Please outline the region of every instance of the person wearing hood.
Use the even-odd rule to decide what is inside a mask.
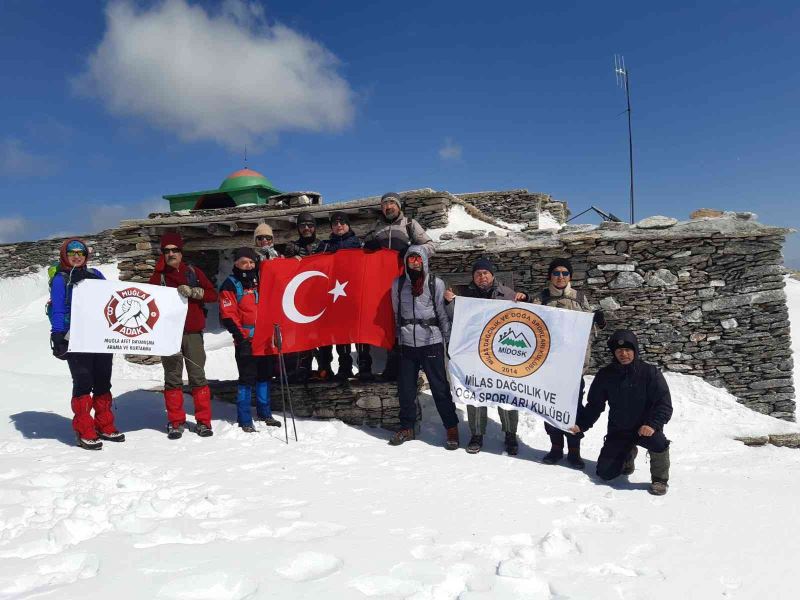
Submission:
[[[256,228],[254,232],[254,239],[255,249],[257,256],[257,263],[263,260],[269,260],[280,257],[280,255],[274,246],[274,239],[272,227],[265,223],[261,223]]]
[[[342,249],[356,249],[361,248],[361,241],[351,229],[348,215],[340,210],[331,214],[330,219],[331,234],[328,240],[321,241],[316,249],[316,253],[332,253]],[[338,370],[334,378],[341,382],[353,377],[353,362],[350,344],[338,344],[336,347],[338,359]],[[369,380],[372,376],[371,369],[371,358],[368,345],[357,343],[358,355],[359,379],[363,381]],[[324,380],[330,376],[333,356],[332,345],[318,348],[319,377]]]
[[[472,280],[466,290],[461,296],[470,298],[493,299],[516,301],[528,301],[528,295],[522,292],[517,292],[497,281],[495,277],[496,266],[487,258],[480,258],[472,265]],[[486,406],[466,405],[469,426],[472,436],[466,448],[467,453],[474,454],[480,452],[482,446],[488,419],[488,410]],[[505,449],[510,456],[518,454],[518,442],[516,434],[519,419],[517,410],[503,408],[498,406],[498,411],[503,431],[505,435]],[[452,322],[457,295],[449,288],[445,293],[446,309]]]
[[[242,430],[249,433],[255,432],[251,410],[252,397],[255,389],[257,419],[269,426],[280,427],[280,422],[273,418],[271,410],[270,385],[273,363],[271,356],[254,356],[252,350],[252,341],[255,331],[259,300],[257,263],[259,258],[256,252],[249,248],[240,248],[235,252],[232,274],[225,279],[219,290],[219,303],[220,321],[233,337],[235,348],[235,358],[239,374],[237,394],[237,423]]]
[[[60,248],[60,258],[57,270],[51,279],[49,313],[51,324],[51,345],[54,357],[67,361],[73,381],[71,405],[74,414],[72,425],[79,447],[90,450],[102,450],[102,440],[122,442],[126,437],[116,429],[112,410],[111,379],[113,355],[104,353],[80,353],[68,351],[72,295],[74,286],[86,279],[106,279],[99,270],[86,267],[91,251],[83,239],[71,238],[64,241]]]
[[[445,348],[450,336],[451,322],[445,307],[445,283],[430,273],[428,264],[429,254],[425,246],[411,245],[405,255],[405,272],[392,283],[391,297],[395,316],[400,360],[397,380],[400,409],[399,414],[400,428],[388,443],[397,446],[415,438],[417,384],[420,368],[426,373],[435,404],[446,431],[445,449],[454,450],[459,447],[458,420],[445,369]]]
[[[655,366],[640,359],[638,340],[632,331],[623,329],[614,332],[607,342],[613,357],[611,363],[599,370],[590,387],[586,407],[578,413],[576,425],[570,430],[576,434],[590,430],[608,403],[609,409],[607,434],[597,462],[596,472],[601,479],[610,480],[622,474],[628,475],[634,472],[637,445],[647,449],[650,455],[651,484],[648,491],[654,495],[665,495],[668,489],[670,459],[669,454],[670,441],[666,438],[663,429],[670,419],[673,411],[669,387],[660,370]]]
[[[364,248],[370,250],[375,250],[383,248],[396,250],[402,259],[411,245],[420,245],[425,247],[430,258],[435,254],[434,243],[423,227],[415,219],[405,216],[403,212],[403,202],[399,194],[392,192],[388,192],[381,197],[381,214],[373,228],[364,238]],[[397,378],[398,358],[397,348],[393,348],[387,354],[386,363],[381,378],[386,381],[392,381]]]
[[[308,212],[300,212],[296,218],[296,226],[299,236],[297,240],[288,242],[284,247],[284,257],[301,257],[308,256],[315,253],[317,244],[318,243],[316,233],[317,224],[314,215]]]
[[[571,262],[565,258],[557,258],[552,260],[548,268],[548,284],[532,302],[537,304],[570,310],[593,313],[593,325],[585,353],[583,370],[581,376],[577,407],[580,413],[584,391],[584,378],[590,361],[593,338],[597,330],[606,328],[606,321],[602,311],[593,309],[589,297],[581,290],[574,289],[571,284],[573,269]],[[580,454],[580,441],[582,434],[575,435],[561,430],[545,422],[545,430],[551,442],[551,449],[542,459],[543,463],[552,465],[558,463],[564,456],[563,452],[565,437],[567,444],[567,463],[570,467],[582,470],[586,466]]]
[[[188,301],[180,352],[174,355],[161,357],[165,378],[164,395],[168,421],[167,434],[170,439],[180,439],[185,428],[186,416],[183,406],[183,372],[185,364],[195,406],[196,432],[201,438],[213,435],[211,427],[211,396],[204,370],[206,358],[202,334],[206,324],[206,314],[204,303],[217,301],[218,295],[213,285],[200,269],[183,261],[183,239],[179,233],[169,232],[163,234],[160,239],[161,255],[149,280],[151,284],[177,288],[177,292]]]

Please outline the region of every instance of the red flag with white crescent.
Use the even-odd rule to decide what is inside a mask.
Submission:
[[[395,341],[395,322],[390,294],[393,280],[402,273],[402,265],[396,251],[384,249],[370,252],[359,249],[344,249],[331,254],[319,254],[299,259],[292,258],[262,261],[259,277],[259,303],[255,333],[252,344],[254,355],[277,354],[278,350],[273,339],[274,324],[280,325],[284,353],[297,352],[334,344],[363,343],[391,349]]]

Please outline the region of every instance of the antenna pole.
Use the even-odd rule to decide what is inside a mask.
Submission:
[[[629,154],[629,162],[630,186],[629,190],[630,202],[630,224],[635,223],[634,180],[633,150],[632,135],[632,123],[629,78],[630,74],[624,63],[624,57],[615,55],[615,73],[617,77],[617,82],[620,86],[624,85],[626,96],[628,122]]]

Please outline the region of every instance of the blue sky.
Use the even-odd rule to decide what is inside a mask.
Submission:
[[[434,2],[186,2],[75,2],[59,14],[47,0],[7,0],[0,5],[0,70],[8,90],[0,99],[0,240],[34,239],[57,233],[90,232],[165,205],[160,196],[217,186],[228,173],[243,166],[243,147],[248,144],[249,166],[263,172],[282,190],[314,189],[330,202],[400,189],[430,187],[457,192],[524,187],[566,200],[575,213],[592,204],[628,217],[627,136],[623,93],[614,83],[613,54],[622,53],[631,72],[638,217],[661,213],[685,219],[697,207],[754,211],[764,223],[800,226],[800,68],[800,7],[794,2],[715,1],[654,7],[654,3]],[[786,246],[787,263],[800,268],[800,241],[795,234]]]

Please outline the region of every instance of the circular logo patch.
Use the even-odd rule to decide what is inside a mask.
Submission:
[[[114,331],[127,337],[134,338],[151,332],[159,318],[160,314],[154,298],[140,289],[132,287],[114,293],[109,300],[104,309],[104,315],[110,328]]]
[[[551,342],[549,331],[544,321],[537,315],[529,310],[514,308],[499,312],[484,328],[479,339],[479,356],[485,365],[499,374],[518,378],[525,377],[537,371],[545,361],[549,353]]]

